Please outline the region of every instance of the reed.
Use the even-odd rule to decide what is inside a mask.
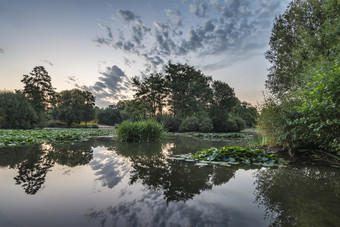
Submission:
[[[163,131],[163,126],[159,123],[153,120],[149,120],[145,121],[140,121],[136,122],[126,121],[121,123],[118,128],[117,133],[118,138],[122,141],[129,142],[147,142],[159,140],[162,136],[164,129]]]

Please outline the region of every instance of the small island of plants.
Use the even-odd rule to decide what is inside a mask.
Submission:
[[[147,142],[159,140],[161,138],[164,131],[163,126],[159,123],[150,119],[151,120],[134,122],[128,121],[122,122],[122,124],[118,126],[117,135],[119,139],[120,140],[126,142]]]
[[[196,165],[204,165],[213,164],[226,166],[235,165],[253,165],[267,167],[284,167],[287,162],[283,159],[278,157],[278,154],[266,151],[262,149],[253,149],[248,147],[244,147],[232,146],[230,147],[225,146],[217,148],[213,147],[208,149],[204,149],[193,154],[189,153],[189,154],[176,155],[169,158],[176,160],[182,160],[192,162],[197,162]]]

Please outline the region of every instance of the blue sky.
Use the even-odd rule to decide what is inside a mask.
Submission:
[[[52,84],[59,91],[76,87],[91,90],[97,97],[97,105],[104,106],[121,99],[131,98],[131,87],[129,83],[131,77],[147,75],[153,72],[160,72],[168,61],[191,64],[214,79],[224,81],[234,88],[237,96],[243,101],[254,103],[262,100],[262,94],[269,64],[263,55],[267,49],[272,26],[275,15],[281,14],[288,5],[288,1],[272,0],[184,0],[164,1],[148,0],[144,1],[116,0],[61,0],[57,1],[47,0],[2,0],[0,4],[0,76],[1,80],[0,89],[14,90],[23,88],[22,76],[29,73],[34,66],[43,65],[52,77]]]

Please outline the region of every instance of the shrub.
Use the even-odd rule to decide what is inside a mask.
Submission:
[[[207,117],[202,119],[201,119],[199,123],[199,131],[204,132],[211,132],[212,128],[213,130],[213,125],[211,119]]]
[[[226,130],[229,131],[234,132],[238,132],[244,129],[245,129],[246,125],[245,121],[240,117],[237,116],[234,116],[230,117],[227,121],[226,126]]]
[[[226,119],[224,131],[234,132],[237,131],[237,126],[235,121],[229,118],[227,121]]]
[[[19,93],[15,93],[6,91],[0,91],[0,128],[9,129],[26,129],[33,128],[38,120],[38,116],[30,103],[23,94]]]
[[[119,110],[110,108],[105,108],[107,109],[99,110],[97,117],[98,119],[98,123],[101,124],[114,126],[116,123],[120,123],[122,122],[122,118],[121,114]]]
[[[198,118],[193,116],[192,117],[188,117],[183,120],[180,125],[179,130],[180,131],[184,132],[197,131],[199,130],[199,123],[200,123]]]
[[[163,126],[159,123],[153,120],[149,120],[147,121],[140,121],[136,122],[126,121],[122,122],[119,126],[117,132],[118,137],[121,141],[130,142],[146,142],[158,140],[161,138],[163,131]]]
[[[181,123],[180,119],[177,118],[171,115],[164,115],[160,117],[160,123],[161,121],[163,125],[166,130],[170,132],[177,132],[179,129]]]

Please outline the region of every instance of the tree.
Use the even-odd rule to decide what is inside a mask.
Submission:
[[[101,109],[98,114],[97,116],[99,125],[100,124],[110,125],[114,126],[116,123],[120,123],[122,122],[122,118],[119,110],[115,108],[112,108],[108,107],[110,108]]]
[[[94,110],[95,102],[95,98],[91,92],[87,91],[85,91],[84,96],[84,104],[82,107],[82,114],[83,112],[82,120],[86,121],[85,122],[85,127],[87,127],[87,122],[93,120],[95,116],[95,108]]]
[[[23,75],[24,78],[20,81],[25,84],[23,92],[30,101],[33,107],[38,114],[44,112],[47,108],[52,107],[54,102],[55,96],[55,88],[53,88],[51,82],[51,78],[48,73],[43,66],[36,66],[29,75]]]
[[[125,106],[124,113],[125,113],[129,116],[130,120],[135,121],[146,119],[147,109],[147,108],[144,102],[142,102],[139,100],[127,100],[129,101],[125,101]]]
[[[201,71],[194,69],[194,67],[188,65],[176,64],[169,63],[166,69],[166,73],[165,77],[168,89],[169,89],[169,105],[171,109],[175,116],[183,118],[194,115],[202,111],[205,112],[211,101],[212,97],[212,91],[210,87],[211,80],[213,79],[209,76],[205,76]]]
[[[326,19],[325,15],[322,11],[322,6],[325,1],[305,0],[294,0],[289,5],[286,11],[281,15],[275,18],[272,32],[269,43],[270,48],[266,53],[266,58],[271,64],[269,71],[268,79],[266,82],[266,87],[274,94],[279,96],[290,90],[291,86],[297,86],[301,85],[301,74],[308,64],[317,60],[318,56],[325,54],[325,48],[326,44],[320,35],[321,28]],[[340,8],[336,4],[334,8]]]
[[[256,120],[258,116],[258,113],[256,108],[251,105],[251,104],[244,101],[242,102],[240,102],[233,108],[232,113],[234,116],[238,116],[242,118],[245,122],[246,123],[246,127],[249,128],[254,127],[256,124]]]
[[[66,122],[69,128],[73,122],[78,123],[82,121],[88,121],[94,119],[94,109],[95,99],[91,92],[84,91],[77,89],[73,89],[71,90],[65,90],[60,92],[57,98],[57,104],[56,102],[57,109],[57,113],[59,120]]]
[[[212,102],[209,111],[210,117],[212,121],[214,127],[214,131],[225,131],[227,127],[227,122],[229,114],[234,106],[236,105],[238,100],[235,95],[234,90],[234,89],[230,87],[227,83],[220,81],[214,81],[212,84],[213,101]]]
[[[135,89],[135,93],[134,97],[145,103],[148,109],[151,114],[151,116],[155,116],[157,112],[162,115],[162,110],[165,105],[165,103],[167,95],[167,88],[165,82],[165,80],[162,74],[156,73],[158,74],[152,74],[148,77],[144,77],[142,81],[140,81],[137,77],[133,78],[133,80],[132,84],[134,85]]]
[[[5,91],[0,91],[0,128],[11,129],[26,129],[33,128],[38,119],[38,117],[35,111],[29,101],[25,97],[22,93],[16,93]]]
[[[267,53],[267,58],[272,64],[266,85],[273,96],[266,101],[259,117],[259,125],[262,132],[273,145],[278,145],[290,151],[296,151],[300,148],[322,149],[325,151],[340,154],[339,128],[339,83],[340,73],[338,64],[340,45],[340,25],[339,20],[340,6],[337,0],[320,1],[316,0],[294,0],[284,14],[276,18],[270,42],[271,49]]]

